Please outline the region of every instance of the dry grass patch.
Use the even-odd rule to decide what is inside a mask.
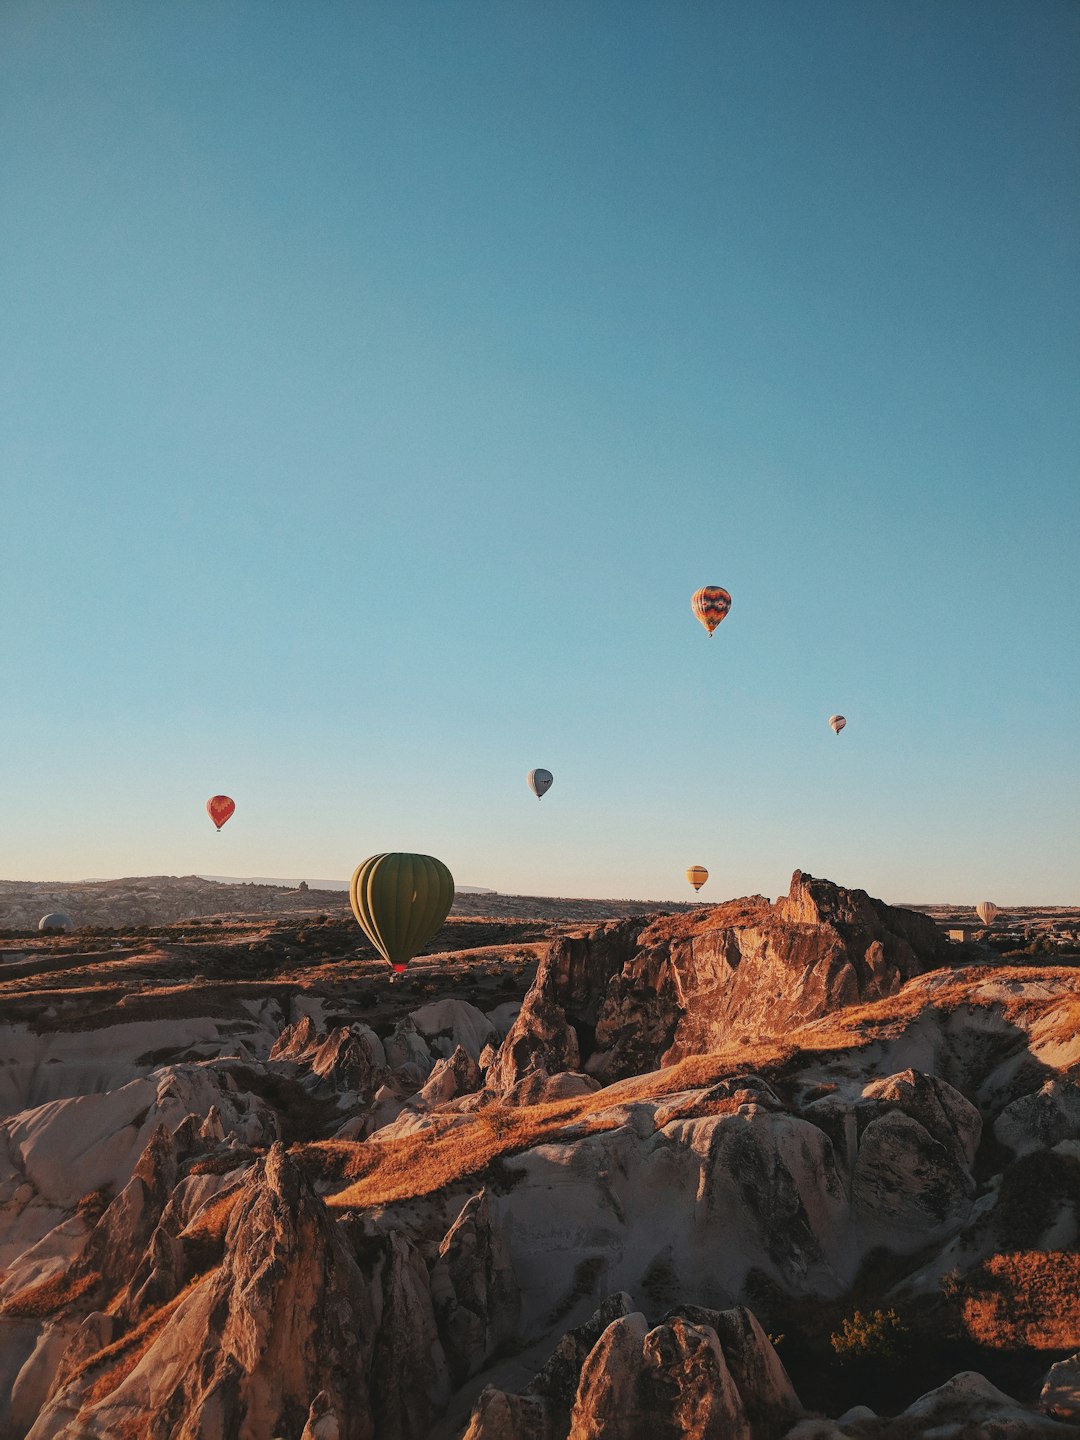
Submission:
[[[675,1092],[706,1087],[747,1071],[767,1077],[797,1057],[801,1064],[814,1055],[826,1060],[901,1036],[905,1028],[931,1008],[947,1014],[963,1006],[1001,1011],[1015,1019],[1046,1013],[1046,998],[1032,1001],[1000,994],[982,999],[972,991],[979,985],[1018,981],[1015,970],[996,967],[959,970],[933,989],[915,980],[892,997],[848,1008],[795,1029],[783,1038],[733,1044],[711,1054],[690,1056],[673,1065],[570,1100],[525,1107],[492,1107],[476,1112],[474,1123],[395,1139],[346,1145],[331,1141],[304,1146],[301,1153],[321,1179],[352,1182],[326,1200],[332,1208],[361,1207],[420,1197],[482,1173],[493,1161],[544,1143],[565,1143],[585,1135],[618,1128],[619,1117],[601,1113],[629,1103],[657,1100]],[[1056,967],[1023,972],[1022,980],[1060,983],[1070,973]],[[1080,991],[1079,973],[1070,982]]]
[[[124,1336],[85,1359],[72,1373],[72,1380],[101,1368],[102,1372],[86,1392],[82,1414],[86,1409],[99,1403],[115,1390],[131,1374],[169,1320],[186,1298],[205,1282],[205,1275],[193,1280],[172,1299],[150,1313],[133,1329]]]
[[[1029,1251],[993,1256],[963,1278],[962,1286],[961,1319],[968,1336],[979,1344],[996,1349],[1072,1350],[1080,1346],[1080,1254],[1069,1252],[1045,1252]]]
[[[219,1260],[224,1251],[225,1238],[229,1224],[243,1188],[242,1183],[238,1183],[235,1187],[209,1202],[189,1223],[181,1233],[186,1255],[193,1266],[200,1273]]]
[[[480,1174],[500,1158],[550,1142],[566,1141],[617,1128],[621,1122],[617,1116],[590,1116],[584,1101],[576,1099],[526,1107],[491,1106],[473,1116],[470,1123],[384,1141],[373,1140],[344,1149],[338,1141],[304,1147],[303,1156],[313,1158],[318,1167],[320,1152],[332,1146],[332,1163],[345,1167],[342,1177],[354,1182],[327,1199],[326,1204],[335,1209],[363,1207],[427,1195]]]
[[[0,1314],[13,1318],[41,1318],[55,1314],[61,1308],[72,1304],[95,1288],[101,1281],[100,1273],[92,1272],[77,1276],[68,1270],[26,1287],[10,1296],[0,1307]]]

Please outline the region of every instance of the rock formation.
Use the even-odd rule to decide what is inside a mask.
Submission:
[[[759,896],[683,916],[628,920],[564,934],[553,943],[517,1019],[500,1050],[490,1083],[507,1089],[531,1072],[577,1069],[582,1058],[587,1071],[609,1081],[721,1047],[743,1036],[764,1037],[847,1006],[894,994],[905,980],[940,963],[946,942],[932,921],[914,912],[898,910],[857,891],[846,890],[795,871],[788,895],[771,906]]]
[[[797,872],[788,896],[563,928],[532,973],[513,946],[495,947],[481,984],[470,960],[418,973],[391,987],[361,959],[356,973],[273,942],[291,969],[271,986],[235,978],[251,960],[246,938],[228,960],[230,984],[176,980],[183,944],[156,944],[125,993],[94,999],[94,967],[62,987],[47,967],[0,986],[8,1060],[0,1075],[0,1440],[459,1440],[694,1440],[948,1440],[948,1436],[1058,1437],[1077,1432],[1074,1281],[1080,1282],[1080,972],[1068,965],[1001,967],[947,946],[929,920]],[[1045,1357],[1018,1403],[994,1366],[1011,1349]],[[987,1377],[932,1368],[958,1334],[982,1348]]]

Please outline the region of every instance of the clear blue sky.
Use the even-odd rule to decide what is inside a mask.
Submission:
[[[687,864],[713,872],[702,899],[784,890],[795,865],[897,900],[1080,901],[1080,482],[1080,6],[1048,0],[533,0],[529,3],[7,0],[0,10],[0,726],[0,877],[47,878],[190,872],[343,876],[375,849],[439,854],[462,882],[536,893],[683,898]],[[689,612],[690,592],[709,582],[732,591],[732,611],[711,642]],[[239,810],[218,838],[202,809],[211,792],[232,793]],[[523,779],[538,764],[557,777],[539,804]]]

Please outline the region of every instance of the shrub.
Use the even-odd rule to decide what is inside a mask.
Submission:
[[[841,1363],[899,1358],[905,1350],[908,1331],[895,1310],[883,1311],[879,1309],[866,1313],[856,1310],[851,1317],[844,1319],[840,1331],[831,1333],[830,1342]]]
[[[1028,1348],[1053,1351],[1074,1349],[1080,1342],[1080,1317],[1076,1299],[1080,1285],[1080,1255],[1073,1252],[1027,1251],[993,1255],[966,1275],[960,1298],[962,1325],[969,1337],[981,1345],[996,1349]]]
[[[963,1292],[962,1278],[959,1269],[954,1268],[942,1276],[940,1283],[941,1293],[946,1300],[953,1301],[957,1300]]]

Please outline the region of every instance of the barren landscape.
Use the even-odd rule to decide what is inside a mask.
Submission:
[[[1063,1435],[1080,1433],[1080,1038],[1077,910],[1010,911],[966,944],[946,939],[962,908],[934,907],[934,919],[795,872],[788,896],[580,921],[570,903],[465,896],[489,914],[453,914],[426,954],[394,983],[334,892],[293,894],[296,912],[276,915],[261,895],[239,914],[175,915],[189,881],[149,881],[127,923],[48,937],[10,923],[0,944],[0,1266],[0,1433],[12,1440],[183,1436],[361,1440],[557,1440],[612,1437]],[[70,890],[30,897],[75,909]]]

